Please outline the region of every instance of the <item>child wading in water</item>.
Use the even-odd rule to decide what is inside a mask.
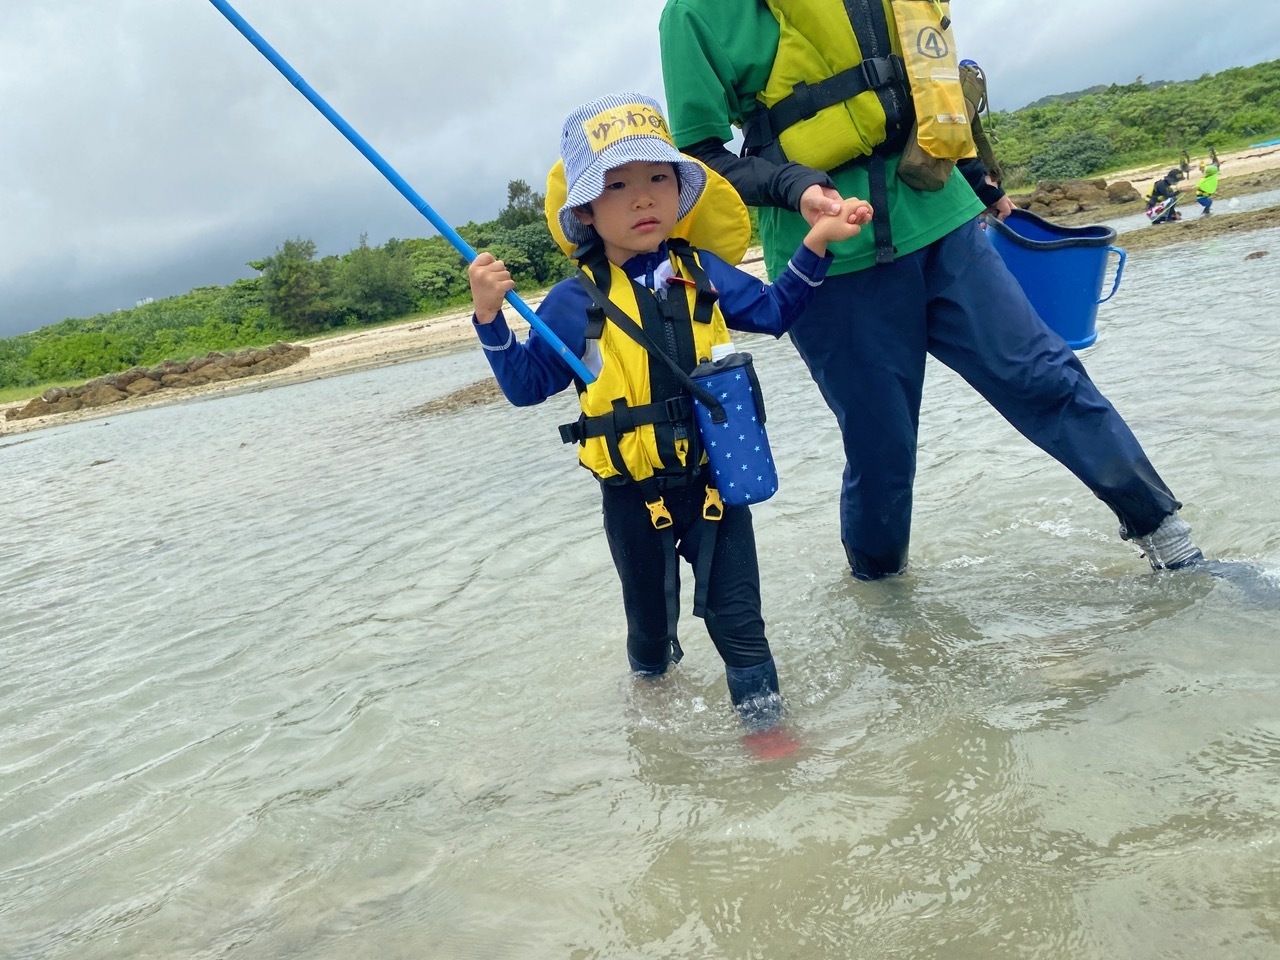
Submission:
[[[1214,195],[1218,187],[1218,167],[1212,163],[1204,168],[1204,175],[1196,184],[1196,198],[1202,209],[1202,216],[1210,214]]]
[[[538,308],[538,317],[597,377],[585,385],[534,329],[523,343],[515,339],[502,313],[503,298],[515,285],[503,262],[481,252],[469,267],[476,333],[505,396],[516,406],[535,405],[575,383],[584,415],[560,429],[563,441],[576,443],[580,461],[601,484],[605,533],[622,588],[629,664],[638,675],[659,676],[683,655],[677,637],[680,556],[694,568],[695,607],[725,665],[729,696],[759,752],[766,752],[783,714],[778,679],[763,623],[757,557],[749,507],[722,505],[699,441],[687,379],[673,374],[733,351],[727,329],[783,335],[807,304],[830,264],[827,243],[855,236],[872,215],[867,203],[851,199],[816,223],[776,283],[767,285],[685,238],[701,229],[710,245],[726,249],[739,241],[722,236],[750,229],[741,201],[727,183],[675,149],[657,103],[639,94],[622,94],[597,99],[571,112],[562,129],[561,160],[548,182],[547,217],[553,235],[580,266],[580,275],[554,286]],[[745,236],[728,256],[735,264],[747,245]],[[697,217],[685,219],[701,200]]]

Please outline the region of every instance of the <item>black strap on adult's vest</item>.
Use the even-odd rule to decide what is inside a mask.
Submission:
[[[905,86],[907,80],[904,63],[899,56],[891,55],[865,59],[857,65],[814,84],[801,81],[793,86],[792,93],[771,107],[759,106],[745,122],[743,155],[757,155],[767,146],[777,141],[786,129],[817,114],[822,109],[842,103],[870,90],[879,92],[893,86]]]
[[[760,105],[745,119],[743,155],[756,155],[779,138],[783,131],[829,107],[842,103],[868,91],[874,91],[886,115],[886,139],[892,141],[909,128],[914,116],[906,67],[901,57],[893,53],[889,26],[881,0],[842,0],[863,60],[859,64],[812,84],[805,81],[793,85],[792,92],[771,107]]]
[[[885,158],[882,153],[876,152],[867,159],[870,200],[873,210],[872,224],[875,244],[875,261],[877,265],[892,263],[895,259],[891,223],[889,215],[888,186]]]
[[[874,212],[872,222],[874,232],[877,264],[891,263],[894,259],[893,239],[889,212],[886,156],[901,150],[915,120],[914,108],[904,66],[899,62],[901,70],[900,82],[885,85],[875,90],[885,114],[886,137],[884,143],[877,145],[867,162],[871,204]],[[865,58],[892,56],[892,43],[889,24],[881,0],[844,0],[844,5],[860,49]]]
[[[743,156],[762,155],[777,162],[787,160],[777,140],[785,129],[817,114],[821,110],[844,102],[867,91],[874,91],[885,114],[886,141],[876,146],[869,157],[856,157],[846,165],[867,164],[877,264],[891,263],[895,258],[889,213],[886,157],[901,150],[916,118],[904,62],[892,50],[890,26],[881,0],[842,0],[863,60],[857,65],[811,85],[803,81],[793,86],[793,92],[768,109],[761,104],[745,121]]]

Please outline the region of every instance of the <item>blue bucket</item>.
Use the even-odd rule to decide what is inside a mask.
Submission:
[[[1086,348],[1097,340],[1096,321],[1097,307],[1114,295],[1120,283],[1126,256],[1124,249],[1111,245],[1117,236],[1115,230],[1106,226],[1063,227],[1049,222],[1025,210],[1014,209],[1004,221],[988,216],[986,233],[1041,318],[1075,350]],[[1116,252],[1120,258],[1110,293],[1100,298],[1109,252]]]

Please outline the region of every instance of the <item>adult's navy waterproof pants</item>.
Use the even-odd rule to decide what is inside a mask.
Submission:
[[[1127,537],[1147,535],[1180,505],[1154,469],[1125,421],[1095,386],[1071,348],[1040,319],[975,219],[926,247],[887,264],[827,278],[789,334],[838,421],[847,457],[841,497],[841,534],[854,576],[869,580],[903,571],[907,565],[920,404],[927,353],[957,372],[1025,437],[1062,463],[1117,514]]]

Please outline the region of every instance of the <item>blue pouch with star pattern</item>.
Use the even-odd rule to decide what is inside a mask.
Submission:
[[[748,505],[766,500],[778,490],[778,478],[765,430],[765,409],[762,395],[750,353],[735,352],[716,360],[701,363],[689,374],[692,380],[707,391],[720,403],[725,415],[723,422],[716,423],[710,409],[695,396],[694,407],[698,428],[720,497],[726,506]]]

